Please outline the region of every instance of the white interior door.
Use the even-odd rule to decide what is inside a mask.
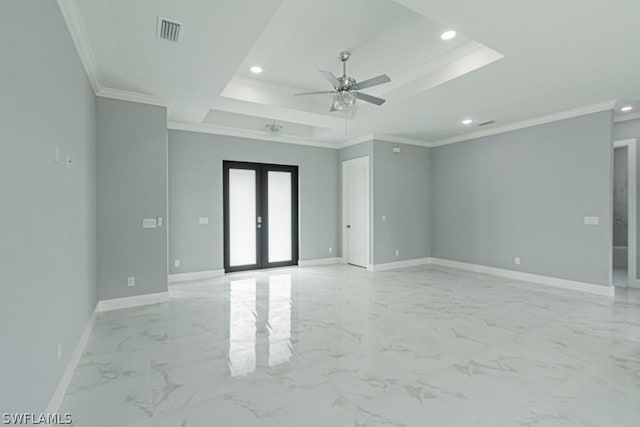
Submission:
[[[343,184],[343,252],[347,263],[367,268],[369,261],[369,157],[363,157],[343,162],[342,174]]]

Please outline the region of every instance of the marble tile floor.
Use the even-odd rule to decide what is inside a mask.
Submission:
[[[614,286],[618,287],[622,287],[624,288],[628,287],[628,269],[619,267],[614,267],[612,277]]]
[[[100,314],[59,411],[72,413],[75,426],[170,427],[222,426],[599,426],[640,426],[640,296],[628,290],[614,299],[434,266],[373,273],[343,265],[270,270],[232,274],[219,279],[171,285],[169,302]]]

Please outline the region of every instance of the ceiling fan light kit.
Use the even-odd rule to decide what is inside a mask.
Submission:
[[[329,82],[333,87],[332,91],[296,93],[297,96],[306,95],[333,94],[333,100],[330,111],[347,111],[353,108],[357,99],[377,105],[382,105],[386,100],[357,91],[392,81],[386,74],[381,75],[358,83],[356,79],[347,75],[346,68],[346,64],[352,54],[347,51],[343,51],[338,56],[343,65],[343,76],[337,77],[332,73],[328,71],[319,71]]]

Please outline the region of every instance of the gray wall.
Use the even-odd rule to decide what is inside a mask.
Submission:
[[[167,291],[167,143],[166,108],[103,98],[97,98],[97,197],[98,215],[97,222],[98,244],[98,291],[100,300]],[[142,229],[142,219],[163,217],[163,226],[155,229]],[[136,287],[128,287],[126,279],[131,276],[135,277]]]
[[[615,141],[635,138],[640,145],[640,119],[636,119],[617,123],[614,124],[613,131],[613,140]],[[636,151],[637,160],[636,169],[637,188],[640,188],[640,147],[638,147]],[[640,227],[636,230],[638,237],[637,239],[638,245],[636,253],[637,255],[637,265],[640,266]],[[637,224],[640,224],[640,208],[637,211]],[[640,268],[637,275],[640,279]]]
[[[609,284],[612,237],[611,199],[612,171],[612,118],[610,112],[603,112],[432,149],[431,159],[432,179],[432,256],[447,259],[603,285]],[[583,226],[583,216],[600,216],[600,226]],[[522,265],[514,265],[514,256],[521,257]]]
[[[430,149],[417,146],[393,143],[376,140],[374,144],[374,200],[375,236],[374,263],[377,264],[412,259],[430,257],[430,249]],[[400,148],[400,153],[393,153],[394,146]],[[386,215],[386,221],[382,221],[382,215]],[[400,251],[396,257],[396,249]]]
[[[0,412],[43,411],[95,307],[96,302],[95,167],[95,98],[62,17],[54,1],[1,0],[0,5],[0,171],[0,344]],[[60,163],[55,163],[55,145],[60,151]],[[72,157],[71,168],[66,167],[67,153]],[[57,357],[59,343],[62,347],[61,361]]]
[[[338,186],[337,155],[336,150],[202,133],[170,130],[169,137],[170,272],[174,274],[223,269],[223,239],[222,162],[228,160],[295,165],[299,166],[299,200],[300,260],[306,260],[333,257],[338,255],[337,241],[338,223],[337,190]],[[209,225],[198,225],[198,217],[209,217]],[[174,259],[180,259],[181,267],[174,267]],[[334,252],[329,252],[331,246]]]
[[[370,201],[371,205],[370,230],[371,241],[370,250],[370,263],[378,264],[430,257],[430,149],[417,146],[375,140],[357,144],[340,150],[339,155],[340,165],[343,161],[366,156],[370,157]],[[340,208],[342,190],[340,169],[339,204]],[[400,154],[393,153],[394,146],[400,148]],[[342,237],[342,228],[340,228],[340,246]],[[382,215],[386,215],[386,221],[382,220]],[[396,249],[400,251],[396,257]]]

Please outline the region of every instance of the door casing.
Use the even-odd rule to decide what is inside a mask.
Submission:
[[[370,242],[371,238],[370,221],[370,214],[371,210],[370,203],[370,171],[369,166],[370,162],[369,155],[357,158],[343,161],[341,174],[342,178],[342,196],[341,200],[342,208],[342,219],[341,223],[342,235],[342,257],[343,263],[349,264],[349,244],[348,217],[348,187],[349,183],[348,176],[348,167],[362,167],[366,170],[365,191],[363,203],[366,204],[366,210],[367,214],[365,220],[365,237],[366,263],[360,267],[371,269],[371,259]]]

